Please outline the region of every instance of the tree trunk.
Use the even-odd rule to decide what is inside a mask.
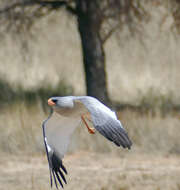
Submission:
[[[97,4],[95,0],[78,0],[76,1],[76,5],[78,16],[78,26],[82,44],[83,60],[85,71],[87,94],[90,96],[96,97],[97,98],[101,101],[106,104],[110,103],[107,90],[106,76],[105,67],[105,56],[103,47],[102,42],[100,36],[100,28],[101,22]]]

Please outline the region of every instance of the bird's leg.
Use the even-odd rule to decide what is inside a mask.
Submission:
[[[88,123],[86,122],[85,117],[86,116],[86,118],[91,122],[90,118],[88,116],[87,118],[86,114],[85,114],[81,116],[81,118],[88,130],[90,134],[95,134],[95,129],[93,127],[89,127]]]
[[[88,121],[92,123],[92,121],[90,116],[87,112],[87,114],[84,114],[84,116]]]

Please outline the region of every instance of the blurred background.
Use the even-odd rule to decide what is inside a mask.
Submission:
[[[107,6],[109,10],[103,15],[111,17],[99,30],[104,53],[103,69],[105,70],[105,78],[98,78],[104,80],[108,92],[104,94],[109,98],[102,101],[111,105],[112,109],[116,110],[118,116],[133,142],[131,151],[119,148],[98,134],[90,135],[84,126],[80,126],[75,132],[67,155],[64,160],[64,164],[69,172],[67,189],[112,190],[148,189],[157,190],[180,190],[179,178],[180,174],[180,89],[179,19],[179,1],[160,1],[129,1],[116,0],[108,1],[103,0],[104,4],[87,9],[87,17],[91,22],[91,13]],[[85,65],[87,65],[85,46],[80,33],[80,19],[73,10],[79,11],[78,6],[82,8],[83,1],[55,1],[46,1],[18,0],[13,2],[0,0],[0,37],[1,41],[0,48],[0,159],[0,190],[9,189],[18,190],[27,189],[38,190],[50,189],[48,167],[43,142],[41,124],[48,116],[50,110],[47,105],[47,99],[52,96],[78,95],[93,94],[88,88],[88,77]],[[83,19],[86,14],[83,9]],[[96,65],[93,67],[96,75]],[[118,14],[110,16],[112,12]],[[89,40],[85,43],[91,44]]]

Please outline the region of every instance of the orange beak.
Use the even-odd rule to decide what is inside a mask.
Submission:
[[[51,106],[57,105],[50,99],[52,98],[48,99],[48,105]]]

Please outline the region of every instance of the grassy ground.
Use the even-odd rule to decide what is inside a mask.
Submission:
[[[13,104],[1,110],[0,119],[1,121],[0,126],[1,130],[0,137],[0,148],[1,152],[16,154],[23,152],[28,153],[36,153],[44,150],[42,140],[42,133],[41,129],[42,121],[46,119],[48,115],[48,109],[44,113],[44,108],[45,102],[42,103],[37,101],[35,105],[29,104],[22,102],[18,102],[17,104]],[[136,154],[136,152],[150,153],[154,153],[169,154],[169,153],[178,154],[180,153],[180,142],[179,125],[180,121],[179,118],[179,114],[170,113],[163,118],[159,112],[155,115],[150,112],[145,114],[127,110],[125,111],[116,113],[127,130],[130,136],[134,143],[133,151],[134,149]],[[78,150],[77,149],[98,151],[105,152],[117,152],[119,149],[115,147],[99,134],[93,135],[89,135],[85,127],[81,125],[76,131],[73,137],[73,142],[70,148],[71,152]]]
[[[157,113],[154,115],[150,113],[142,114],[128,110],[122,112],[118,112],[118,116],[127,130],[133,142],[133,146],[131,151],[120,149],[97,133],[96,135],[90,135],[84,126],[80,126],[75,133],[70,146],[69,153],[65,157],[64,161],[69,173],[67,178],[68,182],[66,189],[93,190],[128,190],[133,189],[138,190],[142,189],[155,190],[180,190],[179,178],[180,174],[180,160],[179,155],[180,151],[179,116],[175,114],[168,114],[168,116],[164,117]],[[10,105],[7,109],[1,109],[0,120],[1,120],[0,127],[1,131],[0,136],[0,189],[17,190],[43,190],[50,189],[48,167],[43,145],[42,136],[41,124],[48,114],[43,111],[42,104],[38,103],[35,105],[27,105],[23,103],[18,103],[18,105],[14,104]]]
[[[75,154],[71,154],[65,157],[64,161],[69,173],[67,177],[68,184],[64,188],[68,190],[72,189],[85,190],[145,190],[180,190],[180,185],[179,179],[180,173],[180,158],[175,156],[164,157],[160,156],[135,155],[131,154],[127,155],[124,157],[116,156],[109,154],[104,154],[84,152],[78,152]],[[5,157],[1,157],[0,168],[0,189],[17,190],[46,190],[50,189],[48,165],[45,156],[34,156],[28,157],[21,155],[23,156],[15,156]]]

